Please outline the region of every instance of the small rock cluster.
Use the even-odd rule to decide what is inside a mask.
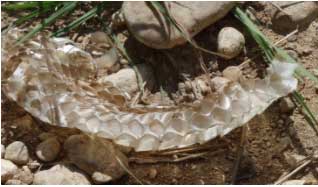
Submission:
[[[74,185],[78,184],[87,185],[91,184],[91,180],[95,184],[103,184],[121,177],[126,173],[122,166],[128,167],[128,161],[124,154],[118,151],[113,144],[105,140],[95,137],[91,137],[87,135],[72,135],[65,141],[64,148],[67,153],[67,157],[74,165],[59,163],[48,169],[38,170],[40,164],[31,160],[29,157],[29,152],[27,147],[22,141],[17,141],[10,144],[6,147],[2,144],[1,149],[2,153],[1,166],[1,183],[4,184],[18,185],[22,184],[51,185]],[[36,155],[40,161],[46,163],[56,160],[61,150],[61,145],[58,139],[53,134],[47,133],[42,133],[39,137],[42,141],[36,148]]]

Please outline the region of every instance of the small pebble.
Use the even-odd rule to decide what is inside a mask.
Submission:
[[[28,162],[27,165],[29,169],[33,171],[37,170],[40,166],[41,164],[36,161],[31,161],[33,162]]]
[[[290,166],[295,167],[299,164],[298,163],[306,158],[305,156],[294,153],[286,152],[285,151],[284,156],[286,161]]]
[[[56,138],[50,138],[42,142],[37,146],[36,150],[36,154],[39,159],[45,162],[49,162],[55,160],[59,153],[61,148],[60,144]]]
[[[8,160],[2,159],[1,160],[1,183],[3,183],[10,179],[12,179],[12,178],[17,171],[18,171],[18,167],[15,164]]]
[[[219,32],[218,37],[218,52],[228,57],[224,57],[227,59],[231,59],[239,55],[242,51],[244,47],[245,43],[245,39],[242,33],[232,27],[225,27]]]
[[[282,185],[304,185],[306,183],[305,180],[290,180],[283,182]]]
[[[296,136],[297,133],[296,132],[295,128],[292,126],[291,125],[288,129],[289,135],[292,137]]]
[[[4,184],[7,185],[27,185],[27,184],[22,182],[22,181],[15,179],[11,179],[9,180]]]
[[[281,120],[277,120],[279,121],[277,122],[279,126],[284,125],[284,120],[280,119]]]
[[[102,184],[110,182],[112,179],[112,177],[106,174],[104,174],[100,172],[94,172],[91,177],[95,185],[96,184]]]
[[[33,181],[33,175],[29,168],[27,166],[23,166],[21,171],[20,169],[13,177],[13,179],[18,180],[25,184],[31,184]]]
[[[283,113],[288,113],[292,112],[295,108],[296,107],[294,103],[292,102],[290,98],[286,97],[282,98],[279,104],[280,108],[280,111]]]
[[[150,168],[149,173],[149,178],[152,179],[156,178],[156,177],[158,173],[157,169],[153,168]]]
[[[294,60],[298,60],[299,58],[297,52],[293,50],[286,50],[287,52]]]
[[[27,146],[22,142],[20,141],[15,141],[7,146],[5,154],[5,159],[9,160],[15,163],[15,164],[22,165],[27,163],[29,159],[29,154]]]

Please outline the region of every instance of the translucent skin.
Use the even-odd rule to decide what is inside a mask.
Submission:
[[[77,128],[85,132],[94,134],[98,136],[113,140],[117,144],[132,147],[137,151],[153,151],[174,148],[186,147],[193,144],[206,142],[218,136],[223,136],[236,128],[245,124],[256,115],[261,113],[273,102],[279,98],[295,90],[297,86],[297,80],[293,76],[296,65],[275,60],[267,69],[267,76],[263,79],[246,79],[241,76],[232,76],[237,71],[237,67],[226,69],[223,77],[216,77],[211,80],[216,88],[216,92],[197,101],[191,106],[180,106],[175,108],[158,106],[144,106],[136,108],[130,108],[125,105],[128,99],[123,91],[110,83],[101,85],[90,78],[96,73],[90,54],[70,44],[65,39],[57,38],[48,40],[46,51],[36,40],[15,48],[10,48],[10,40],[14,36],[9,35],[4,43],[2,50],[5,76],[4,93],[10,98],[16,102],[35,117],[49,124],[69,128]],[[24,51],[24,53],[17,55],[17,51]],[[11,31],[11,35],[16,33]],[[80,70],[75,69],[80,66]]]

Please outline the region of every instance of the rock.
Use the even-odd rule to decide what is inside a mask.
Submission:
[[[275,11],[273,11],[272,18],[273,29],[274,31],[279,33],[284,34],[288,33],[294,30],[299,26],[299,30],[303,30],[307,28],[313,20],[314,21],[318,16],[318,3],[316,2],[296,2],[298,3],[292,2],[286,2],[281,1],[283,2],[274,2],[274,3],[282,8],[283,12],[275,8]]]
[[[102,184],[110,182],[112,179],[112,177],[106,174],[105,174],[98,172],[94,172],[91,177],[95,185],[96,184]]]
[[[119,60],[119,59],[116,48],[113,48],[109,50],[104,54],[100,57],[95,59],[96,65],[97,65],[98,73],[99,74],[104,74],[102,73],[106,72],[112,68],[116,63],[119,65],[119,63],[117,63]]]
[[[127,94],[132,94],[139,90],[138,82],[137,80],[137,76],[135,72],[132,68],[124,68],[126,69],[122,69],[116,73],[106,76],[102,77],[97,81],[102,84],[105,83],[110,82],[118,88],[119,88],[123,91],[129,93]],[[151,91],[151,89],[155,84],[155,80],[152,72],[153,72],[150,66],[143,64],[141,64],[136,66],[141,76],[142,80],[147,82],[147,86]]]
[[[55,160],[58,155],[60,151],[60,146],[61,148],[59,141],[55,138],[50,138],[40,143],[36,148],[36,154],[39,159],[45,162],[49,162]]]
[[[293,50],[286,50],[287,52],[294,60],[298,60],[299,58],[297,52]]]
[[[240,81],[239,80],[242,75],[242,73],[241,69],[236,66],[229,66],[225,69],[224,69],[222,73],[224,77],[234,82]]]
[[[107,34],[104,32],[99,31],[95,32],[91,34],[91,39],[90,37],[91,42],[95,43],[96,44],[109,44],[111,40]]]
[[[292,112],[295,108],[296,107],[294,103],[292,102],[290,98],[286,97],[282,98],[279,104],[280,108],[280,111],[283,113],[288,113]]]
[[[5,154],[5,146],[1,144],[1,158],[3,158]]]
[[[304,185],[306,183],[305,180],[290,180],[283,182],[282,185]]]
[[[34,125],[32,117],[30,115],[26,115],[14,121],[14,123],[17,127],[18,129],[19,127],[20,131],[29,132],[27,131],[37,130],[37,127]]]
[[[28,148],[27,147],[23,142],[19,141],[15,141],[7,146],[5,155],[5,159],[9,160],[15,163],[16,164],[20,165],[25,164],[28,162],[29,158]]]
[[[284,155],[286,161],[290,166],[294,167],[298,166],[296,165],[300,163],[299,162],[305,159],[306,157],[302,155],[297,154],[295,153],[285,152]]]
[[[37,172],[34,176],[33,184],[36,185],[90,185],[90,183],[86,176],[80,171],[73,167],[64,165],[58,164],[47,170],[44,170]]]
[[[15,179],[11,179],[9,180],[4,184],[9,185],[27,185],[27,184],[22,182],[22,181]]]
[[[115,180],[122,176],[126,173],[122,166],[123,165],[128,166],[128,160],[125,155],[120,152],[116,149],[112,143],[100,138],[96,137],[92,137],[85,135],[73,135],[67,139],[64,145],[68,157],[71,162],[84,171],[92,176],[95,172],[99,172],[103,174],[107,175],[111,177]],[[121,163],[118,163],[120,159]]]
[[[156,178],[156,177],[158,173],[158,171],[154,168],[150,168],[149,173],[150,174],[148,174],[150,179],[152,179]]]
[[[50,138],[56,137],[54,134],[46,132],[41,133],[38,137],[41,141],[44,141]]]
[[[20,170],[14,175],[12,179],[15,180],[21,181],[24,184],[31,184],[33,181],[33,175],[30,170],[27,166],[23,166],[22,170]]]
[[[120,10],[118,11],[116,11],[113,15],[112,13],[110,27],[113,29],[118,29],[122,27],[126,24],[124,16],[122,11]]]
[[[1,183],[3,183],[12,178],[17,171],[18,171],[18,167],[15,164],[8,160],[2,159],[1,160]]]
[[[168,21],[158,8],[153,6],[148,2],[124,2],[122,8],[127,27],[137,40],[150,47],[160,49],[171,48],[175,46],[183,44],[187,41],[175,26]],[[190,1],[185,2],[162,2],[168,8],[171,15],[179,24],[183,26],[184,30],[188,31],[190,36],[194,36],[195,35],[208,26],[214,23],[222,18],[235,6],[235,2],[212,2]]]
[[[40,166],[41,164],[36,161],[31,161],[33,162],[28,162],[27,165],[28,168],[33,171],[37,170]]]
[[[245,39],[242,33],[232,27],[225,27],[219,32],[217,40],[218,42],[218,52],[224,55],[226,59],[231,59],[235,57],[240,54],[244,47],[245,43]]]

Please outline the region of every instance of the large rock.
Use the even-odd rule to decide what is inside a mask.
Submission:
[[[19,165],[25,164],[28,162],[29,158],[28,148],[27,147],[23,142],[19,141],[15,141],[7,146],[5,154],[5,159],[9,160]]]
[[[18,167],[15,164],[8,160],[2,159],[1,160],[1,183],[3,183],[12,178],[17,171],[18,171]]]
[[[280,33],[285,34],[294,30],[295,30],[298,26],[300,30],[302,30],[306,29],[310,23],[316,19],[317,19],[318,15],[318,2],[296,2],[286,1],[283,1],[279,2],[273,2],[277,5],[281,7],[283,11],[275,9],[273,12],[272,20],[273,28],[276,32]]]
[[[36,150],[36,154],[39,159],[45,162],[49,162],[55,160],[58,155],[60,151],[60,144],[58,140],[54,137],[52,138],[50,138],[42,142],[37,146]]]
[[[98,172],[106,176],[110,176],[114,180],[119,178],[126,173],[122,166],[123,163],[127,168],[128,164],[128,159],[120,152],[116,149],[112,143],[100,138],[96,137],[92,137],[85,135],[74,135],[69,138],[65,141],[64,147],[67,153],[69,160],[79,168],[86,172],[92,176]]]
[[[86,176],[75,168],[59,164],[53,167],[48,170],[44,170],[37,172],[34,176],[33,184],[38,185],[89,185],[90,183]]]
[[[163,15],[158,8],[151,5],[150,2],[124,2],[122,7],[127,26],[133,35],[141,42],[150,47],[160,49],[171,48],[177,45],[184,44],[186,40],[176,27],[167,20],[166,16]],[[163,2],[174,19],[188,31],[192,37],[208,26],[222,18],[235,6],[235,2],[212,2],[190,1],[185,2]]]

